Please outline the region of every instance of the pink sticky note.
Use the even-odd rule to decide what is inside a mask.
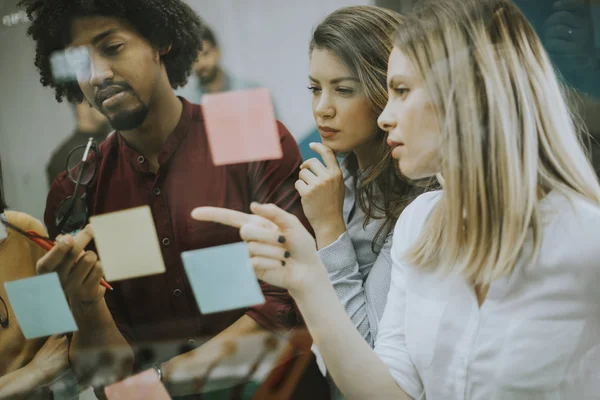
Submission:
[[[130,377],[120,382],[114,384],[105,388],[105,394],[109,400],[170,400],[171,398],[163,385],[160,381],[157,373],[153,368],[139,374]]]
[[[204,95],[202,101],[206,130],[214,164],[218,166],[232,164],[282,158],[282,151],[272,101],[268,89],[251,89],[239,91],[210,94]]]

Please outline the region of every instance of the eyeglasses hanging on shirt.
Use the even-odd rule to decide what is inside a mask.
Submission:
[[[99,158],[98,147],[91,137],[86,145],[77,146],[69,154],[66,165],[66,172],[68,177],[75,185],[73,194],[62,201],[59,205],[56,214],[55,222],[58,231],[62,233],[71,233],[82,229],[88,221],[88,213],[85,190],[82,195],[79,195],[79,189],[86,186],[93,180],[96,175]]]

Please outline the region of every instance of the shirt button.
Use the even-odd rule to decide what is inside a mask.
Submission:
[[[195,345],[196,341],[193,339],[189,339],[188,342],[188,344],[193,345]]]
[[[169,238],[165,238],[162,240],[162,244],[165,246],[169,246],[171,242]]]
[[[181,296],[182,292],[180,289],[175,289],[173,293],[175,297],[176,296],[177,297]]]
[[[154,194],[158,196],[159,194],[160,196],[161,192],[160,188],[154,188],[153,191]]]
[[[140,164],[144,163],[145,159],[143,156],[139,156],[138,159],[138,161]]]

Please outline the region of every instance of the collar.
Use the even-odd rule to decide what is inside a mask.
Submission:
[[[192,104],[180,97],[183,107],[180,119],[174,131],[169,136],[163,145],[162,149],[158,157],[159,167],[167,164],[187,135],[193,118],[193,113],[194,109]],[[149,172],[149,163],[145,156],[133,149],[125,140],[118,131],[117,136],[118,146],[122,155],[130,162],[134,169],[141,172]]]

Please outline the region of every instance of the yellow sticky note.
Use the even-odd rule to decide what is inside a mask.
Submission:
[[[102,262],[106,280],[110,282],[158,274],[165,272],[165,266],[160,247],[159,242],[151,212],[148,206],[136,208],[91,217],[90,221],[94,234],[98,254]]]

